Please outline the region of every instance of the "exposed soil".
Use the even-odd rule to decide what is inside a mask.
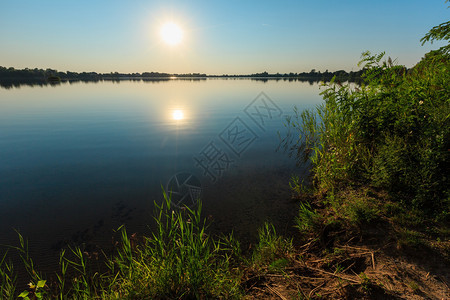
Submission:
[[[339,230],[329,233],[325,244],[323,238],[312,239],[297,246],[295,254],[290,258],[291,264],[286,268],[277,272],[267,269],[262,272],[250,271],[246,275],[243,284],[247,294],[246,299],[450,299],[450,262],[449,258],[450,243],[448,239],[437,243],[432,239],[414,246],[402,245],[393,226],[386,222],[380,222],[376,224],[350,232]]]

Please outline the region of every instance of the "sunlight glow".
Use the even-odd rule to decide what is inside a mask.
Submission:
[[[182,120],[184,118],[184,114],[182,110],[174,110],[172,114],[172,118],[175,120]]]
[[[177,24],[170,22],[163,25],[160,31],[160,34],[162,38],[167,44],[172,45],[172,46],[177,45],[181,42],[183,37],[183,33],[181,29]]]

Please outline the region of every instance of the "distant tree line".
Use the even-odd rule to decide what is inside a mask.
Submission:
[[[110,79],[151,78],[185,77],[207,77],[207,75],[199,73],[175,74],[154,72],[134,73],[121,73],[115,72],[107,73],[85,72],[80,73],[67,71],[66,73],[51,69],[37,69],[39,68],[31,69],[27,68],[23,69],[16,69],[12,67],[8,68],[0,66],[0,81],[25,81],[23,82],[32,81],[43,82],[55,80],[60,80],[64,81],[69,80],[81,80],[94,81],[106,79]]]
[[[309,81],[310,82],[329,81],[334,77],[339,81],[360,82],[364,70],[346,72],[343,70],[332,72],[327,71],[323,72],[313,69],[309,72],[276,74],[271,74],[267,72],[258,73],[246,75],[230,75],[226,74],[220,75],[209,75],[202,73],[197,73],[177,74],[154,72],[132,73],[121,73],[115,72],[107,73],[85,72],[80,73],[67,71],[63,72],[51,69],[32,69],[28,68],[22,69],[8,68],[0,66],[0,83],[23,83],[38,84],[57,83],[63,81],[91,81],[136,79],[141,80],[150,81],[158,79],[164,80],[168,80],[172,77],[181,78],[251,78],[257,80],[265,81],[274,79],[281,80]]]
[[[67,71],[68,72],[60,72],[56,70],[50,69],[37,69],[39,68],[31,69],[27,68],[23,69],[16,69],[12,67],[8,68],[0,66],[0,81],[13,82],[17,81],[28,82],[42,82],[64,80],[101,80],[103,75],[93,72],[84,72],[80,73]]]
[[[312,81],[316,82],[321,81],[330,81],[334,76],[337,81],[347,81],[354,82],[361,81],[361,76],[364,72],[364,70],[346,72],[345,70],[340,70],[333,72],[329,72],[327,69],[325,72],[317,71],[313,68],[310,72],[292,73],[285,73],[283,74],[279,73],[271,74],[267,72],[258,73],[247,75],[227,75],[213,76],[216,77],[243,77],[273,79],[285,79],[283,78],[295,79],[301,81]]]

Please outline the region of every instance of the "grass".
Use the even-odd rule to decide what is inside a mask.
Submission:
[[[266,222],[263,227],[258,230],[258,239],[259,241],[252,255],[252,259],[250,263],[251,267],[258,272],[267,270],[272,271],[278,271],[289,265],[289,261],[294,250],[292,239],[287,239],[277,234],[275,228],[272,224]]]
[[[127,234],[125,227],[121,227],[117,230],[121,235],[121,242],[112,254],[101,253],[107,270],[101,273],[91,266],[88,255],[78,247],[69,247],[61,252],[59,258],[59,269],[56,273],[56,280],[48,281],[49,276],[39,272],[33,260],[28,254],[28,243],[18,231],[19,246],[10,248],[18,252],[30,282],[26,289],[17,286],[17,274],[8,258],[8,251],[0,259],[0,299],[86,299],[194,299],[217,298],[231,299],[244,297],[244,290],[241,284],[245,272],[253,272],[258,274],[273,273],[283,273],[293,260],[294,254],[292,240],[278,235],[273,225],[267,222],[258,230],[258,242],[250,255],[244,256],[241,251],[239,242],[232,235],[215,238],[209,236],[205,219],[201,217],[201,202],[195,210],[187,207],[180,209],[173,208],[169,197],[164,191],[164,201],[160,204],[155,203],[155,212],[154,219],[157,229],[150,237],[143,237],[143,241],[138,243],[134,237]]]
[[[240,255],[239,245],[232,236],[227,239],[217,240],[213,239],[207,235],[205,222],[201,217],[201,204],[196,211],[186,208],[180,211],[171,209],[171,204],[166,194],[164,194],[166,201],[157,207],[157,214],[155,218],[158,230],[150,238],[146,238],[143,245],[133,250],[125,233],[123,233],[123,247],[116,258],[115,263],[119,268],[119,278],[117,287],[114,292],[119,296],[144,298],[157,296],[197,298],[204,297],[230,297],[239,295],[239,273],[233,274],[231,268],[235,259]]]
[[[296,225],[294,226],[302,232],[306,233],[319,230],[322,225],[322,219],[320,215],[317,211],[313,209],[309,203],[305,202],[306,203],[300,203],[299,208],[299,213],[295,220]]]
[[[16,286],[17,274],[14,273],[14,269],[12,263],[7,261],[7,256],[8,252],[5,252],[0,261],[0,298],[5,299],[14,299],[15,292],[16,290]]]
[[[69,248],[61,252],[59,260],[60,268],[56,275],[56,282],[48,283],[43,274],[39,273],[32,259],[28,254],[28,243],[19,233],[19,247],[10,247],[18,251],[31,282],[27,289],[22,291],[17,290],[16,282],[17,276],[5,253],[0,261],[0,299],[14,299],[18,296],[24,299],[141,299],[168,298],[187,299],[210,298],[239,298],[242,293],[240,283],[242,272],[236,267],[242,262],[239,244],[232,235],[215,239],[208,235],[205,221],[201,216],[201,203],[195,211],[187,207],[180,210],[172,209],[170,199],[165,192],[162,204],[155,204],[156,212],[154,219],[158,229],[149,237],[145,237],[143,243],[136,243],[127,233],[124,227],[118,228],[123,238],[116,252],[109,256],[103,253],[107,271],[103,273],[97,272],[90,266],[87,255],[79,248]]]

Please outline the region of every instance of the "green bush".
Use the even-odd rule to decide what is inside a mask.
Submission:
[[[430,215],[448,214],[449,198],[448,178],[450,139],[450,55],[444,46],[439,50],[430,52],[415,66],[410,70],[398,65],[389,58],[384,60],[384,53],[373,55],[369,52],[363,53],[361,63],[365,71],[363,75],[364,81],[359,87],[353,84],[344,85],[331,81],[322,93],[325,103],[319,106],[315,110],[295,111],[295,116],[287,119],[286,125],[290,130],[284,144],[291,152],[297,155],[299,162],[310,161],[315,187],[321,192],[327,192],[330,196],[339,188],[354,183],[378,187],[390,192],[394,199],[411,208],[426,210]],[[442,24],[439,30],[450,31],[450,22]],[[427,39],[438,39],[443,37],[435,33]],[[448,35],[443,35],[444,39],[448,39]]]

